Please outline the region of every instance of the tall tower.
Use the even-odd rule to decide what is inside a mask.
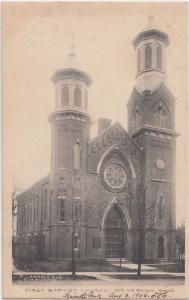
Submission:
[[[173,259],[175,256],[175,153],[176,145],[175,138],[177,135],[174,130],[175,126],[175,98],[166,86],[166,48],[169,44],[169,39],[167,34],[161,31],[155,26],[153,18],[149,16],[149,21],[144,30],[137,35],[133,42],[137,55],[137,70],[135,86],[130,97],[128,104],[128,129],[134,139],[144,150],[144,163],[143,170],[146,180],[146,206],[149,207],[154,205],[154,209],[146,221],[146,226],[154,228],[153,234],[149,234],[145,247],[145,255],[146,259]]]
[[[77,255],[80,256],[80,230],[81,208],[82,204],[81,202],[83,186],[82,178],[86,171],[87,154],[87,150],[90,132],[90,118],[88,112],[88,88],[92,82],[88,74],[81,69],[77,61],[77,58],[73,47],[72,46],[64,68],[56,71],[51,79],[55,85],[55,110],[50,114],[49,119],[52,129],[51,171],[50,172],[50,182],[53,192],[51,207],[51,222],[50,243],[55,245],[50,255],[52,257],[70,258],[72,251],[72,242],[73,222],[77,223],[74,235],[75,240],[74,244],[77,249]]]
[[[166,48],[169,44],[169,39],[167,34],[157,29],[157,26],[155,25],[153,17],[149,17],[149,20],[147,25],[142,32],[140,32],[134,40],[133,44],[137,54],[137,64],[136,85],[137,89],[142,92],[151,92],[155,90],[165,79],[166,66],[165,62],[166,54]]]

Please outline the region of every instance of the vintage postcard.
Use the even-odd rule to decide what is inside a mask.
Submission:
[[[187,215],[187,61],[187,3],[177,2],[167,3],[99,2],[2,2],[2,55],[3,59],[2,74],[3,144],[3,298],[83,299],[188,299],[186,276],[185,226]]]

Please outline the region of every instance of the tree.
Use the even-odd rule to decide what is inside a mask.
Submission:
[[[135,245],[134,245],[136,257],[136,261],[138,265],[137,271],[137,275],[141,276],[141,267],[143,260],[144,262],[144,257],[145,241],[149,238],[145,235],[154,229],[154,222],[149,222],[149,220],[152,219],[153,214],[154,216],[155,202],[151,203],[152,204],[147,205],[146,200],[146,191],[147,189],[145,177],[143,174],[138,181],[136,187],[134,198],[135,208],[135,227],[134,229],[136,233]],[[153,243],[152,239],[150,241]]]
[[[183,225],[180,226],[179,225],[176,231],[176,243],[178,251],[179,261],[182,261],[184,259],[185,247],[185,226]]]

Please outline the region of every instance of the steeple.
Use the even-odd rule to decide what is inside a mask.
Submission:
[[[167,34],[162,31],[158,29],[152,16],[148,17],[148,22],[143,31],[139,32],[135,39],[134,38],[133,44],[137,54],[137,67],[136,82],[136,86],[137,90],[141,93],[148,92],[148,93],[152,92],[158,88],[161,83],[166,79],[166,64],[165,66],[166,58],[165,60],[166,54],[166,48],[169,44],[169,39]]]
[[[55,72],[51,78],[55,85],[55,110],[50,114],[49,119],[52,129],[52,143],[51,168],[52,180],[56,180],[56,176],[61,176],[65,177],[64,169],[65,167],[70,173],[81,170],[80,165],[82,166],[82,171],[85,171],[87,158],[87,144],[89,139],[90,133],[91,120],[88,111],[88,89],[92,81],[88,74],[81,68],[77,60],[77,57],[73,43],[72,44],[67,59],[63,67]]]

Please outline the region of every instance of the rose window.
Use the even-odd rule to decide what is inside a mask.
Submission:
[[[109,187],[114,188],[119,188],[123,187],[126,181],[126,173],[124,169],[121,165],[115,163],[111,163],[113,164],[108,165],[105,170],[104,173],[104,177],[105,181]]]

